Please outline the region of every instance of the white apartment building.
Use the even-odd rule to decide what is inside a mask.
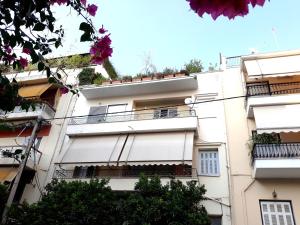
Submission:
[[[151,79],[147,78],[137,81],[107,84],[82,86],[72,114],[67,126],[62,146],[54,155],[54,164],[48,176],[48,182],[53,178],[69,180],[99,178],[110,177],[110,185],[113,190],[132,190],[140,174],[151,175],[159,175],[163,182],[168,182],[172,176],[184,182],[193,180],[205,185],[207,191],[206,195],[207,199],[204,203],[207,210],[212,219],[213,224],[231,225],[229,186],[228,154],[223,102],[215,100],[223,97],[221,72],[207,73],[193,74],[189,76],[179,75],[166,76],[162,79]]]
[[[226,69],[223,74],[224,98],[238,96],[242,97],[224,101],[230,164],[231,195],[232,211],[232,224],[237,225],[294,225],[300,223],[300,197],[299,193],[300,187],[300,118],[300,50],[280,52],[265,54],[258,54],[239,57],[235,68],[231,67]]]

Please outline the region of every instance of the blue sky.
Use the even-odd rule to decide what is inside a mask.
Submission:
[[[156,66],[157,70],[161,70],[165,67],[174,67],[179,69],[192,58],[201,59],[206,67],[210,63],[218,63],[220,53],[226,56],[233,56],[247,54],[254,48],[259,52],[265,52],[294,49],[300,48],[300,0],[273,0],[266,2],[264,7],[251,8],[249,15],[231,20],[221,17],[215,21],[206,14],[202,19],[189,9],[188,3],[184,0],[100,0],[94,1],[99,7],[97,15],[94,19],[94,23],[99,27],[103,24],[110,31],[114,52],[111,60],[121,75],[133,75],[142,71],[146,57],[150,56],[153,64]],[[64,8],[60,8],[56,11],[60,18],[58,22],[63,24],[66,31],[64,47],[56,53],[62,55],[88,51],[90,45],[79,43],[80,33],[78,27],[81,20]]]

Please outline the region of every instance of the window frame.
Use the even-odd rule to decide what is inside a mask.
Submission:
[[[220,170],[220,164],[219,153],[219,149],[217,148],[207,148],[203,149],[199,148],[198,151],[198,165],[197,163],[198,176],[216,177],[219,177],[221,175]],[[201,155],[205,153],[217,153],[216,157],[217,165],[217,173],[202,173],[201,169],[202,161]],[[212,159],[203,159],[207,161],[210,160]]]
[[[153,114],[153,119],[161,119],[170,118],[174,118],[178,117],[179,113],[178,115],[178,108],[176,107],[169,107],[167,108],[160,108],[154,109]],[[162,110],[166,110],[167,112],[166,116],[163,116],[162,118]],[[173,116],[170,116],[170,110],[174,110],[174,112],[175,112]]]
[[[293,207],[292,200],[280,200],[264,199],[260,199],[259,202],[260,211],[261,217],[262,225],[265,225],[263,215],[262,207],[262,203],[268,203],[272,202],[277,203],[288,203],[290,207],[291,211],[291,214],[293,225],[296,225],[296,223]]]

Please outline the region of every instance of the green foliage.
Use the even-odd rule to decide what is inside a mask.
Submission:
[[[63,225],[125,225],[208,225],[210,224],[206,210],[200,203],[204,198],[203,197],[205,190],[203,186],[197,186],[193,181],[184,186],[182,182],[173,180],[168,185],[162,185],[158,176],[151,179],[145,177],[141,177],[135,188],[135,192],[114,192],[107,186],[108,180],[92,180],[88,183],[79,181],[70,182],[68,183],[64,181],[58,182],[55,180],[45,188],[47,192],[37,204],[16,206],[12,207],[9,213],[8,225]]]
[[[79,84],[80,85],[98,84],[102,84],[102,82],[106,80],[100,73],[95,73],[95,70],[91,68],[85,68],[78,74]]]
[[[184,68],[187,72],[191,74],[192,73],[197,73],[202,72],[204,68],[203,67],[201,60],[193,59],[191,60],[189,60],[191,61],[183,66],[186,68]]]
[[[103,66],[106,71],[111,79],[117,79],[118,77],[118,76],[117,72],[112,64],[109,60],[105,60],[103,64]]]
[[[165,67],[162,73],[164,75],[166,75],[178,73],[178,70],[174,68],[170,68],[166,67],[166,69]]]
[[[281,143],[281,141],[278,135],[276,134],[270,134],[266,133],[260,134],[255,133],[254,135],[253,133],[252,140],[253,144],[277,144]]]

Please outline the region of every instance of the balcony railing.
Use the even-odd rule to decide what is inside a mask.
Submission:
[[[292,82],[282,83],[270,84],[266,82],[262,82],[264,83],[258,83],[252,84],[250,83],[246,85],[247,91],[247,96],[251,96],[270,95],[276,95],[287,94],[300,93],[300,82]]]
[[[25,116],[27,115],[32,117],[33,116],[41,115],[43,112],[47,114],[50,118],[54,117],[55,113],[55,110],[50,106],[46,103],[41,103],[36,105],[34,110],[30,107],[27,111],[21,108],[21,106],[16,106],[13,111],[7,112],[0,110],[0,117],[5,117],[10,118],[22,116],[22,115]]]
[[[169,111],[165,113],[155,113],[155,109],[151,112],[135,111],[129,111],[114,113],[109,113],[94,115],[88,115],[90,116],[72,118],[69,123],[70,125],[87,124],[103,123],[112,122],[137,121],[140,120],[165,119],[170,118],[180,118],[196,116],[195,110],[185,110]]]
[[[236,56],[232,57],[227,57],[226,60],[226,67],[229,68],[238,67],[240,66],[241,56]]]
[[[174,177],[191,177],[196,174],[196,169],[188,168],[184,168],[182,171],[178,172],[179,171],[169,170],[151,170],[129,169],[101,169],[97,174],[93,173],[87,174],[82,175],[82,174],[75,174],[74,170],[67,170],[59,169],[55,170],[53,177],[53,178],[60,179],[82,179],[103,178],[137,178],[142,174],[146,175],[147,176],[152,176],[169,177],[167,178]]]
[[[259,159],[278,158],[296,158],[300,157],[300,143],[283,143],[279,144],[255,144],[253,148],[252,155],[253,159]]]

